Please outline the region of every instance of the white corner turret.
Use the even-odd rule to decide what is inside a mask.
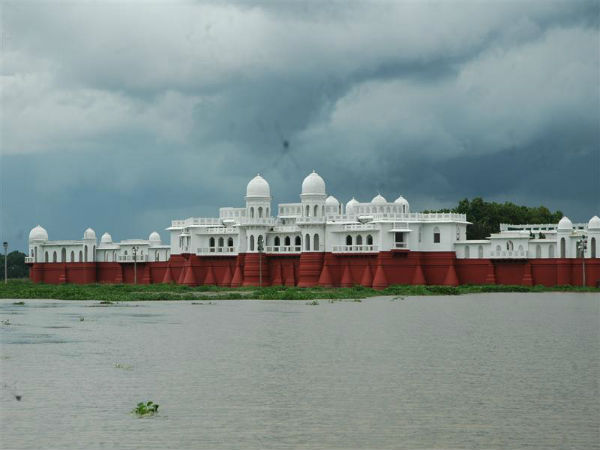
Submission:
[[[47,232],[44,228],[39,225],[35,226],[30,232],[29,237],[29,241],[48,241],[48,236]]]

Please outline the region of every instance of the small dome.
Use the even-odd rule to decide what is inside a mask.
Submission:
[[[267,181],[258,173],[256,177],[255,177],[248,183],[246,193],[246,197],[270,197],[270,187]]]
[[[354,207],[358,205],[360,203],[353,197],[346,205],[346,213],[348,214],[352,214],[354,211]]]
[[[600,230],[600,218],[597,216],[593,216],[588,223],[588,230]]]
[[[112,239],[111,235],[107,232],[106,232],[102,235],[101,239],[101,243],[104,244],[110,244],[112,243]]]
[[[149,235],[149,241],[156,243],[161,243],[161,238],[158,232],[154,231]]]
[[[386,204],[387,202],[387,200],[381,195],[379,194],[372,199],[371,203],[376,204]]]
[[[38,225],[30,231],[29,237],[29,241],[38,240],[48,241],[48,236],[47,232],[44,228],[39,225]]]
[[[87,228],[84,232],[83,240],[96,240],[96,235],[94,230],[90,228]]]
[[[559,221],[558,226],[558,230],[572,230],[573,226],[573,225],[571,221],[568,217],[565,216]]]
[[[325,204],[328,206],[339,206],[340,203],[339,202],[334,196],[330,196],[326,198]]]
[[[302,195],[326,195],[326,188],[325,183],[322,177],[318,175],[314,170],[313,172],[306,177],[303,181],[302,186]]]
[[[394,202],[394,203],[399,204],[408,204],[408,202],[403,196],[399,196]]]

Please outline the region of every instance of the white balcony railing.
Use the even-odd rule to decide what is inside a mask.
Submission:
[[[303,250],[301,246],[267,246],[266,249],[266,253],[299,253]]]
[[[350,253],[371,252],[378,252],[378,246],[374,245],[343,245],[339,246],[333,246],[333,253]]]
[[[276,223],[277,218],[271,217],[264,217],[260,218],[256,217],[253,218],[249,217],[242,217],[244,218],[240,218],[240,225],[261,225],[274,226]]]
[[[408,247],[407,243],[405,242],[395,242],[393,248],[398,249],[407,249]]]
[[[277,226],[273,227],[273,229],[272,233],[295,233],[300,231],[299,227],[295,225],[280,225],[282,226]]]
[[[323,224],[327,221],[325,217],[299,217],[297,218],[296,219],[296,224]]]
[[[202,248],[197,248],[197,255],[214,254],[230,254],[237,253],[237,248],[235,247],[206,247]]]
[[[343,226],[343,231],[373,231],[377,229],[376,225],[374,224],[346,224],[344,225]]]
[[[133,255],[118,255],[118,261],[121,262],[147,262],[148,260],[148,255],[136,255],[135,260]]]
[[[25,263],[33,263],[35,262],[35,258],[33,257],[25,257]]]
[[[501,251],[493,251],[490,253],[490,257],[493,258],[527,258],[528,256],[528,251],[522,250],[521,251],[517,250],[503,250]]]
[[[220,218],[190,218],[182,220],[172,220],[172,227],[179,227],[200,226],[218,226],[222,224]]]

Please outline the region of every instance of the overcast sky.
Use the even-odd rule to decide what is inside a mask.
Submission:
[[[26,249],[28,231],[38,223],[47,229],[51,239],[79,239],[89,225],[100,235],[108,230],[115,240],[146,236],[156,229],[166,241],[170,219],[217,215],[219,206],[243,206],[246,183],[259,172],[270,182],[274,203],[299,201],[301,181],[313,168],[325,178],[328,193],[346,202],[353,196],[367,202],[379,192],[391,201],[401,194],[409,200],[413,211],[453,206],[465,196],[559,209],[578,222],[600,213],[600,66],[599,5],[597,1],[537,2],[324,2],[264,3],[178,2],[49,3],[20,1],[1,3],[1,238],[9,241],[12,248]]]

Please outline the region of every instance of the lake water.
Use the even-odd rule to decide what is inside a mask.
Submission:
[[[105,307],[93,302],[27,300],[21,307],[8,300],[0,300],[0,321],[1,342],[0,443],[3,448],[156,448],[273,449],[352,448],[581,449],[600,449],[600,299],[593,294],[494,294],[442,297],[373,298],[360,302],[322,302],[314,307],[298,301],[222,301],[198,306],[187,302],[144,302]],[[161,404],[157,416],[139,419],[129,412],[138,402],[150,400]]]

